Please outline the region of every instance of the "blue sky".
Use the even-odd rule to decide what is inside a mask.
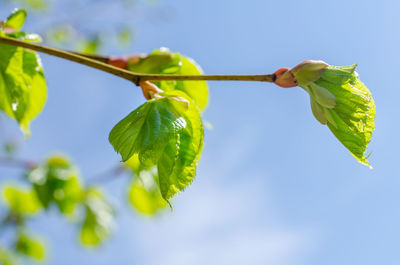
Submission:
[[[199,264],[310,265],[399,264],[400,212],[398,207],[400,186],[397,150],[399,146],[398,100],[400,93],[397,85],[400,35],[399,28],[399,1],[284,1],[210,1],[163,1],[157,7],[167,10],[168,19],[164,23],[152,18],[131,18],[137,30],[137,37],[131,48],[131,52],[146,52],[164,46],[194,58],[208,74],[255,74],[270,73],[281,67],[291,67],[306,59],[321,59],[333,65],[346,65],[357,63],[361,79],[371,90],[377,106],[376,127],[370,147],[373,170],[359,164],[325,127],[319,124],[312,115],[307,94],[300,88],[283,89],[270,84],[235,82],[209,82],[210,104],[203,117],[213,125],[213,129],[206,131],[206,142],[196,179],[190,187],[173,201],[174,209],[155,218],[145,218],[132,211],[126,201],[127,178],[105,185],[118,207],[117,230],[111,239],[97,251],[82,249],[77,242],[75,227],[51,214],[32,222],[32,228],[46,237],[51,253],[48,264],[115,264],[168,265]],[[32,124],[32,137],[23,144],[22,157],[41,159],[53,151],[63,151],[80,164],[83,177],[89,177],[114,165],[120,159],[106,139],[113,125],[144,101],[140,91],[128,82],[90,68],[42,55],[48,83],[48,102],[42,114]],[[108,15],[106,9],[92,17],[101,24],[101,17]],[[9,134],[17,130],[14,122],[8,121]],[[1,8],[0,14],[3,18],[10,10]]]

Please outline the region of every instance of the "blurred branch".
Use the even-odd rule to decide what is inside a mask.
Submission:
[[[36,167],[37,164],[34,162],[29,160],[19,159],[11,157],[0,157],[0,166],[7,167],[16,167],[28,169],[32,169]]]
[[[109,169],[102,172],[88,179],[88,185],[92,185],[94,184],[107,182],[116,179],[116,177],[122,176],[122,172],[123,174],[126,170],[123,164],[119,164],[116,166],[114,166]]]

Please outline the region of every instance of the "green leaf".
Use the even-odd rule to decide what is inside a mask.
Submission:
[[[154,100],[150,100],[131,113],[117,124],[110,133],[109,140],[117,152],[121,154],[123,162],[127,160],[135,154],[138,154],[139,160],[142,165],[146,167],[156,165],[157,167],[160,188],[163,198],[167,200],[177,193],[181,191],[191,183],[195,175],[197,164],[202,150],[204,133],[199,110],[192,100],[186,101],[187,95],[179,91],[163,93],[164,97]]]
[[[49,158],[46,162],[31,171],[27,174],[27,178],[32,182],[35,190],[39,199],[45,208],[48,208],[52,203],[56,204],[61,213],[73,218],[74,211],[78,203],[80,203],[83,199],[83,192],[79,178],[79,174],[76,168],[70,164],[67,158],[60,156],[54,156]]]
[[[17,30],[21,29],[25,22],[27,14],[26,10],[16,8],[18,9],[14,9],[14,10],[10,15],[4,22],[5,23],[1,26],[0,30],[4,28],[10,28],[16,30]]]
[[[12,118],[18,121],[22,130],[26,135],[30,135],[29,125],[32,120],[40,113],[45,103],[47,95],[46,84],[40,59],[36,53],[17,47],[0,44],[0,69],[0,101],[0,109]]]
[[[157,162],[159,157],[159,152],[167,143],[170,139],[175,137],[178,133],[185,126],[183,118],[181,117],[179,108],[182,108],[178,102],[170,98],[163,98],[161,99],[148,101],[132,112],[115,126],[110,133],[109,140],[117,152],[121,154],[123,162],[127,161],[135,153],[139,154],[139,158],[142,163],[146,161],[151,160],[153,164]]]
[[[80,239],[82,243],[88,246],[95,246],[101,243],[110,236],[114,226],[114,211],[110,204],[106,200],[102,192],[95,188],[91,188],[86,191],[86,197],[84,202],[86,210],[86,215],[83,223],[81,229],[80,235]]]
[[[131,184],[129,188],[128,194],[129,200],[132,206],[139,212],[146,215],[153,215],[159,211],[167,206],[167,204],[161,195],[158,183],[157,184],[158,178],[156,168],[151,169],[153,170],[145,170],[140,172],[140,175],[136,176],[134,180]]]
[[[43,243],[39,240],[29,235],[24,232],[21,231],[18,233],[18,237],[16,245],[16,251],[30,258],[38,261],[42,261],[45,259],[46,253],[45,247]]]
[[[17,187],[17,186],[8,185],[3,188],[3,198],[5,203],[7,207],[9,207],[12,212],[19,215],[28,216],[36,214],[42,207],[42,206],[36,195],[35,191],[24,188]]]
[[[138,60],[129,63],[128,69],[134,72],[144,73],[161,74],[190,75],[199,75],[203,74],[201,67],[193,60],[178,53],[171,53],[168,49],[165,48],[155,51],[149,55]],[[163,81],[159,82],[153,82],[165,91],[179,90],[185,92],[198,106],[200,110],[204,110],[208,103],[208,89],[206,81]]]
[[[326,123],[329,128],[339,140],[351,153],[360,163],[368,165],[367,156],[364,155],[371,139],[372,133],[375,127],[374,123],[375,113],[375,104],[371,94],[365,85],[361,82],[355,69],[356,65],[342,67],[334,66],[330,66],[325,69],[320,79],[304,88],[309,91],[312,100],[312,104],[314,116],[322,123]],[[325,91],[317,96],[313,91],[321,88]],[[333,98],[337,104],[332,106]]]
[[[204,130],[199,111],[196,105],[191,101],[188,109],[181,114],[186,124],[185,128],[180,131],[179,140],[175,142],[174,139],[168,142],[157,165],[158,171],[160,188],[163,198],[167,200],[179,192],[183,191],[194,179],[198,162],[202,151],[204,136]],[[184,96],[182,92],[177,95]],[[176,95],[177,91],[173,92],[170,92]]]

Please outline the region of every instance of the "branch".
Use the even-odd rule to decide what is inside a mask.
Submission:
[[[133,72],[112,66],[96,59],[90,58],[88,56],[69,52],[63,50],[26,42],[11,38],[0,36],[0,43],[26,48],[76,62],[121,77],[130,81],[139,86],[139,82],[146,81],[178,80],[185,81],[209,80],[216,81],[251,81],[274,82],[275,74],[257,75],[178,75],[156,74],[142,74]]]
[[[113,180],[122,175],[122,173],[126,171],[126,169],[123,164],[119,163],[119,164],[94,176],[90,177],[87,181],[88,185],[91,186],[91,185],[100,183],[107,182]]]
[[[36,163],[35,163],[32,161],[14,158],[12,157],[0,157],[0,166],[9,167],[17,167],[27,169],[32,169],[36,167]]]

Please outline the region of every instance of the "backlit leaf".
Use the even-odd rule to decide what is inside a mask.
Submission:
[[[158,181],[163,198],[167,200],[177,193],[181,191],[191,183],[195,175],[197,165],[201,152],[203,144],[203,128],[198,107],[194,102],[189,99],[187,95],[180,91],[176,91],[168,93],[164,93],[162,98],[151,100],[145,103],[122,120],[113,128],[110,134],[109,139],[115,150],[121,154],[123,162],[127,160],[137,153],[142,166],[146,167],[153,166],[157,166]],[[189,101],[183,99],[185,96]]]
[[[375,104],[370,92],[365,85],[361,82],[355,69],[356,65],[342,67],[332,66],[327,67],[320,78],[314,82],[304,87],[310,93],[312,109],[314,115],[322,124],[326,124],[333,133],[361,164],[369,165],[365,154],[374,129],[375,108]]]
[[[129,63],[128,69],[134,72],[144,73],[161,74],[190,75],[198,75],[203,74],[201,67],[193,60],[178,53],[173,53],[164,48],[155,51],[149,55],[138,60]],[[206,81],[162,81],[160,82],[155,82],[162,90],[167,91],[179,90],[185,92],[198,106],[200,110],[204,110],[208,103],[208,89]]]
[[[16,30],[17,30],[21,29],[25,22],[26,16],[27,16],[27,12],[23,9],[15,9],[6,20],[5,19],[3,26],[2,24],[2,28],[10,28]]]
[[[41,111],[45,103],[47,95],[46,84],[40,59],[36,53],[18,47],[0,44],[0,69],[0,101],[0,109],[12,118],[18,121],[22,130],[26,135],[30,135],[29,124]]]

